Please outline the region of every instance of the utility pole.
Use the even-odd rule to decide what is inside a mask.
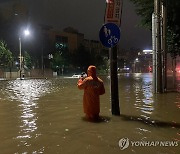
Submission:
[[[45,25],[43,24],[39,24],[39,25],[41,29],[41,39],[42,43],[41,56],[41,62],[42,74],[44,78],[45,72],[45,65],[44,56],[46,56],[46,45],[48,42],[46,40],[48,35],[48,31],[53,28],[52,27],[52,26]]]
[[[41,53],[42,51],[41,56],[41,61],[42,65],[41,63],[42,67],[42,74],[44,78],[44,35],[42,38],[42,49]]]
[[[162,44],[163,60],[162,64],[163,66],[163,91],[164,93],[167,89],[167,45],[166,41],[167,27],[167,0],[162,0],[161,5],[162,21]]]
[[[20,64],[19,63],[20,66],[20,79],[22,79],[22,52],[21,41],[21,37],[19,37],[19,50],[20,54],[19,52]]]
[[[157,79],[156,81],[157,75],[157,61],[156,46],[156,28],[155,30],[156,26],[156,19],[157,19],[155,15],[155,13],[153,13],[152,16],[152,45],[153,55],[152,59],[153,63],[153,92],[156,93],[157,91]]]
[[[21,41],[22,35],[23,34],[20,34],[19,39],[19,51],[20,65],[20,79],[22,79],[22,73],[24,73],[24,68],[23,65],[24,67],[24,62],[22,54],[22,41],[21,43],[22,39]],[[30,33],[28,29],[27,29],[25,30],[24,31],[24,35],[26,36],[30,35]]]

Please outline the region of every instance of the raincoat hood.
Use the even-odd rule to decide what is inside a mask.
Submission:
[[[88,68],[88,76],[92,76],[93,78],[96,77],[96,67],[92,65],[91,64]]]

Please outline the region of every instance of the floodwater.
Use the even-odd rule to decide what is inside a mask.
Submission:
[[[77,79],[64,79],[60,78],[48,79],[12,80],[6,81],[0,81],[0,153],[5,154],[35,154],[39,153],[52,154],[69,154],[73,153],[82,154],[112,154],[127,153],[143,154],[146,152],[156,154],[180,154],[180,94],[176,92],[171,92],[163,94],[153,94],[152,89],[152,74],[121,74],[119,77],[119,92],[121,116],[111,116],[110,91],[110,83],[108,77],[102,77],[106,90],[106,94],[101,97],[101,119],[96,122],[92,122],[85,120],[82,105],[82,101],[83,91],[78,90],[76,86]],[[125,142],[118,142],[124,138]],[[141,144],[145,142],[147,144]]]

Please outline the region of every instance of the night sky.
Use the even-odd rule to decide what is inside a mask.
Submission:
[[[34,1],[30,0],[21,0],[27,3],[29,7],[30,15],[29,22],[37,22],[43,24],[49,25],[61,30],[66,27],[70,26],[78,29],[80,33],[85,33],[85,38],[99,40],[99,31],[104,22],[105,5],[105,0],[38,0]],[[128,0],[124,0],[123,7],[123,12],[121,30],[121,34],[120,47],[128,49],[132,48],[151,49],[151,32],[137,26],[141,18],[135,14],[135,9],[133,4]],[[16,0],[1,0],[0,5],[11,2]]]

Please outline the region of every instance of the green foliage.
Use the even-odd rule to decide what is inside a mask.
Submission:
[[[106,53],[104,52],[103,51],[104,55],[102,55],[96,51],[95,50],[91,50],[91,52],[88,50],[82,45],[77,49],[72,52],[67,51],[69,50],[56,51],[53,56],[53,58],[51,61],[51,65],[53,70],[58,71],[62,68],[66,68],[69,67],[74,70],[77,71],[86,71],[89,65],[95,65],[98,69],[105,70],[107,67],[107,59],[104,59]]]
[[[180,1],[178,0],[174,0],[172,1],[168,1],[167,5],[168,7],[168,36],[167,41],[168,45],[168,49],[174,59],[177,55],[180,55],[180,22],[179,18],[180,14],[179,9],[180,11]]]
[[[33,68],[32,67],[32,62],[31,57],[26,50],[24,53],[24,58],[25,66],[29,69]]]
[[[141,16],[141,21],[140,26],[144,27],[148,29],[151,29],[152,21],[152,14],[154,10],[154,1],[152,0],[129,0],[131,1],[135,4],[136,8],[136,11],[137,15]]]
[[[78,49],[74,51],[71,57],[71,61],[73,65],[73,66],[77,67],[81,69],[81,71],[86,71],[86,69],[87,69],[89,65],[95,65],[97,68],[102,69],[107,65],[107,60],[104,59],[104,55],[102,55],[96,51],[92,49],[91,51],[88,51],[82,44]]]
[[[169,51],[174,59],[177,55],[180,55],[180,19],[179,21],[180,13],[180,1],[178,0],[165,0],[162,2],[166,5],[167,9],[167,39],[168,53]],[[146,28],[151,29],[152,24],[152,17],[151,19],[152,14],[154,11],[154,0],[130,0],[135,4],[136,8],[136,13],[142,17],[141,24],[142,26]],[[167,1],[167,5],[166,3]]]
[[[13,62],[13,58],[12,53],[7,47],[7,44],[3,41],[1,39],[0,44],[0,65],[3,66],[8,66]]]
[[[58,52],[57,52],[53,55],[52,66],[53,70],[59,69],[58,68],[63,66],[65,62],[65,60],[62,55]]]
[[[93,50],[91,53],[92,60],[92,64],[96,66],[99,70],[103,70],[104,68],[104,71],[107,67],[108,63],[107,62],[107,58],[106,51],[101,51],[103,52],[99,53],[98,52]]]
[[[86,69],[91,63],[92,65],[92,54],[91,56],[90,52],[87,51],[85,47],[81,45],[78,49],[73,52],[71,57],[72,61],[72,64],[76,67],[78,67],[82,70]]]
[[[52,69],[56,71],[60,69],[61,68],[63,68],[69,66],[69,60],[70,62],[69,55],[69,51],[66,49],[67,50],[57,51],[53,54],[53,58],[51,62]]]

